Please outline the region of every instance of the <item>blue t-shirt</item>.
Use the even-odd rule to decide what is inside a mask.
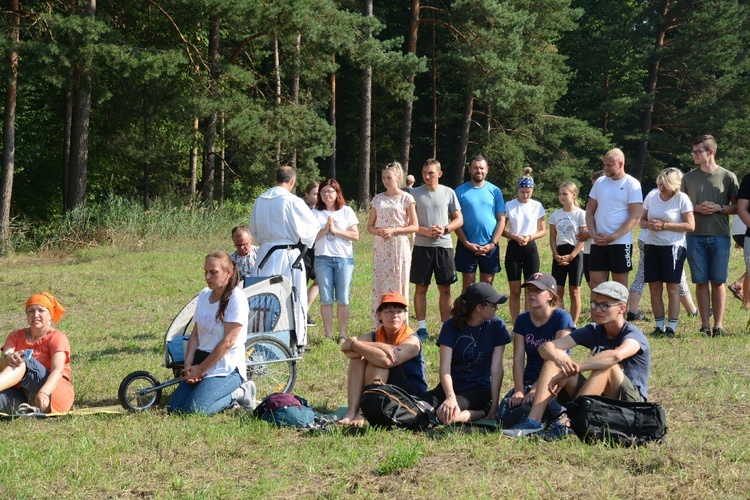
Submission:
[[[575,325],[570,314],[566,311],[561,309],[554,309],[548,321],[543,325],[539,327],[535,326],[531,319],[530,312],[524,312],[517,317],[514,329],[514,334],[523,336],[525,340],[526,365],[524,371],[524,386],[533,385],[537,380],[541,371],[544,361],[539,354],[538,350],[541,345],[547,342],[554,340],[557,332],[561,330],[574,329]]]
[[[444,322],[436,344],[452,348],[451,371],[454,392],[458,394],[478,387],[491,388],[491,369],[492,355],[495,347],[510,344],[510,337],[504,322],[501,318],[496,317],[491,320],[486,320],[476,327],[467,325],[460,331],[455,328],[453,320]]]
[[[647,389],[650,370],[650,347],[647,339],[640,329],[631,323],[626,322],[620,332],[612,339],[607,336],[602,325],[589,324],[572,332],[570,335],[577,345],[581,345],[591,349],[593,355],[603,351],[616,349],[627,339],[633,339],[642,347],[637,353],[621,362],[624,374],[628,377],[645,400],[648,394]]]
[[[421,395],[427,392],[428,388],[425,376],[425,365],[423,357],[423,352],[420,340],[420,349],[418,354],[400,365],[404,375],[408,381],[417,391],[417,395]],[[372,342],[375,342],[376,334],[375,332],[371,332]],[[409,389],[403,387],[401,389]]]
[[[486,181],[482,187],[474,187],[469,181],[461,185],[455,190],[461,207],[463,219],[462,229],[469,242],[481,245],[489,243],[497,223],[496,214],[505,214],[505,203],[500,189],[492,183]]]

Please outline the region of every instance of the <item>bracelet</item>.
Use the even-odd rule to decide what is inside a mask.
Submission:
[[[50,394],[47,393],[42,391],[37,392],[40,394],[43,394],[47,396],[48,400],[51,400],[51,398]]]

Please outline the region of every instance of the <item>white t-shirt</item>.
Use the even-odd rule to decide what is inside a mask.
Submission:
[[[640,183],[627,173],[622,179],[616,181],[604,176],[596,180],[589,194],[590,198],[596,199],[598,204],[595,215],[596,233],[614,234],[629,217],[629,205],[635,203],[642,203],[643,200]],[[632,244],[632,230],[627,233],[609,244]]]
[[[506,216],[508,220],[507,227],[508,232],[515,235],[534,235],[538,230],[538,219],[545,217],[545,211],[540,202],[532,199],[525,203],[520,203],[517,199],[513,199],[506,204]]]
[[[354,255],[352,242],[329,233],[327,233],[315,242],[315,255],[346,258],[353,258]],[[348,206],[344,206],[336,211],[321,210],[313,209],[313,213],[320,225],[319,230],[324,228],[328,221],[329,216],[333,218],[334,223],[337,228],[345,230],[351,227],[360,224],[353,210]]]
[[[747,226],[743,223],[739,216],[735,214],[736,215],[732,215],[732,219],[731,232],[732,236],[737,235],[745,235],[747,230]]]
[[[686,193],[678,192],[667,201],[662,200],[657,189],[653,189],[646,197],[644,201],[644,209],[648,211],[648,220],[658,219],[670,223],[679,223],[684,222],[682,214],[693,211],[693,205]],[[658,231],[650,230],[645,241],[647,245],[670,246],[686,246],[686,233],[668,230],[662,231]]]
[[[574,207],[572,212],[567,212],[562,209],[556,210],[550,217],[548,222],[550,226],[554,225],[556,230],[556,245],[569,244],[575,246],[578,244],[576,237],[581,228],[586,226],[585,211],[578,207]]]
[[[205,377],[225,376],[237,369],[242,379],[246,381],[245,345],[249,312],[248,303],[243,291],[235,287],[224,314],[224,322],[230,323],[240,323],[242,328],[238,335],[232,348],[214,365],[207,370]],[[219,306],[219,301],[211,305],[209,298],[212,292],[209,288],[205,288],[199,293],[194,320],[197,324],[197,330],[199,343],[198,348],[203,351],[211,352],[224,337],[224,324],[216,320],[216,316]]]

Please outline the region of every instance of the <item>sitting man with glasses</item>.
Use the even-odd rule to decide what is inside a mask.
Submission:
[[[237,266],[240,277],[240,284],[242,284],[244,277],[253,275],[259,247],[252,244],[253,239],[250,230],[247,226],[235,226],[231,233],[234,246],[237,250],[230,256]]]
[[[399,293],[391,292],[382,295],[376,313],[380,328],[374,332],[344,340],[341,345],[341,350],[349,359],[347,378],[347,413],[338,424],[362,426],[365,419],[360,411],[360,404],[363,387],[379,379],[384,383],[395,385],[412,395],[421,399],[427,391],[421,343],[414,331],[406,323],[408,301]]]
[[[568,335],[543,344],[539,348],[539,354],[545,361],[537,383],[537,392],[528,418],[503,433],[513,437],[522,437],[544,430],[541,420],[550,400],[555,397],[561,405],[581,395],[601,395],[625,401],[646,401],[648,394],[647,389],[650,370],[650,347],[647,339],[639,328],[624,319],[627,308],[628,289],[617,281],[607,281],[594,288],[591,293],[592,323],[575,330]],[[592,356],[579,363],[574,362],[566,351],[578,345],[591,349]],[[581,372],[590,372],[588,379]]]

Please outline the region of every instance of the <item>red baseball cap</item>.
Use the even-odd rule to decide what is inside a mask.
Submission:
[[[403,306],[404,308],[408,308],[408,302],[403,295],[397,292],[390,292],[382,295],[380,301],[377,311],[380,311],[384,305],[389,304],[397,304]]]

